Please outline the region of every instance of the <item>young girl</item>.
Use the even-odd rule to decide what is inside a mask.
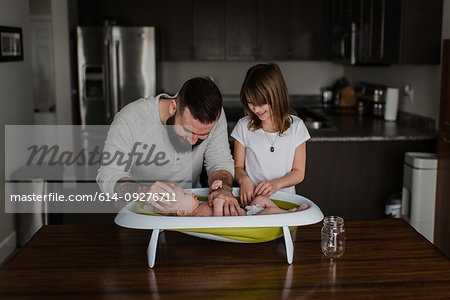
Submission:
[[[305,125],[301,119],[291,114],[287,88],[281,72],[277,64],[257,64],[248,70],[240,94],[240,98],[243,105],[246,117],[241,118],[236,125],[231,134],[234,139],[235,180],[240,186],[240,197],[242,204],[246,205],[259,195],[263,195],[268,197],[278,190],[295,194],[295,185],[303,181],[305,172],[306,152],[306,147],[305,143],[310,137]]]

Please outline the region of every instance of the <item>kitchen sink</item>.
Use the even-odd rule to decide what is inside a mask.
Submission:
[[[330,120],[325,116],[316,110],[312,108],[306,107],[302,107],[295,109],[298,115],[304,122],[307,128],[312,130],[329,129],[333,129],[334,127]]]
[[[329,121],[323,122],[325,121],[304,121],[305,124],[308,129],[312,129],[316,130],[323,129],[329,129],[333,128],[333,127]]]

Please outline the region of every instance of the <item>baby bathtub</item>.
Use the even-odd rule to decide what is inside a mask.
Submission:
[[[142,203],[130,202],[118,213],[115,219],[116,224],[123,227],[137,229],[149,229],[153,230],[147,250],[148,263],[151,268],[155,265],[156,253],[159,233],[163,230],[172,230],[203,238],[226,242],[249,243],[266,242],[284,236],[287,260],[290,265],[293,260],[293,244],[290,232],[293,228],[320,222],[323,218],[323,214],[318,206],[310,200],[302,196],[283,192],[276,192],[270,197],[279,206],[286,209],[294,207],[306,202],[310,207],[306,210],[290,213],[266,215],[242,216],[196,217],[162,216],[143,209]],[[201,200],[207,197],[209,188],[197,188],[192,190]],[[239,196],[239,188],[233,188],[233,196]]]

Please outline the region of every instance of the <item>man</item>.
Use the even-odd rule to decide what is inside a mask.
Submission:
[[[209,198],[210,206],[215,198],[225,199],[223,206],[224,215],[241,215],[238,202],[232,195],[231,190],[234,172],[234,165],[229,146],[226,120],[222,105],[222,98],[219,90],[210,78],[194,78],[187,81],[175,97],[164,94],[135,101],[126,106],[116,115],[109,131],[104,150],[103,160],[97,176],[97,181],[102,191],[127,200],[143,200],[142,195],[146,196],[144,200],[163,212],[170,204],[170,195],[175,195],[173,182],[186,188],[199,186],[199,178],[204,164],[207,172],[209,185],[216,180],[222,180],[223,187],[214,191],[210,190]]]

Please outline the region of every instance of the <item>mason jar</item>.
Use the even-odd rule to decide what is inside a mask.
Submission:
[[[344,222],[343,218],[336,216],[326,216],[323,222],[323,226],[321,230],[321,246],[323,254],[331,258],[337,258],[343,255],[345,248],[346,237],[345,233]]]

